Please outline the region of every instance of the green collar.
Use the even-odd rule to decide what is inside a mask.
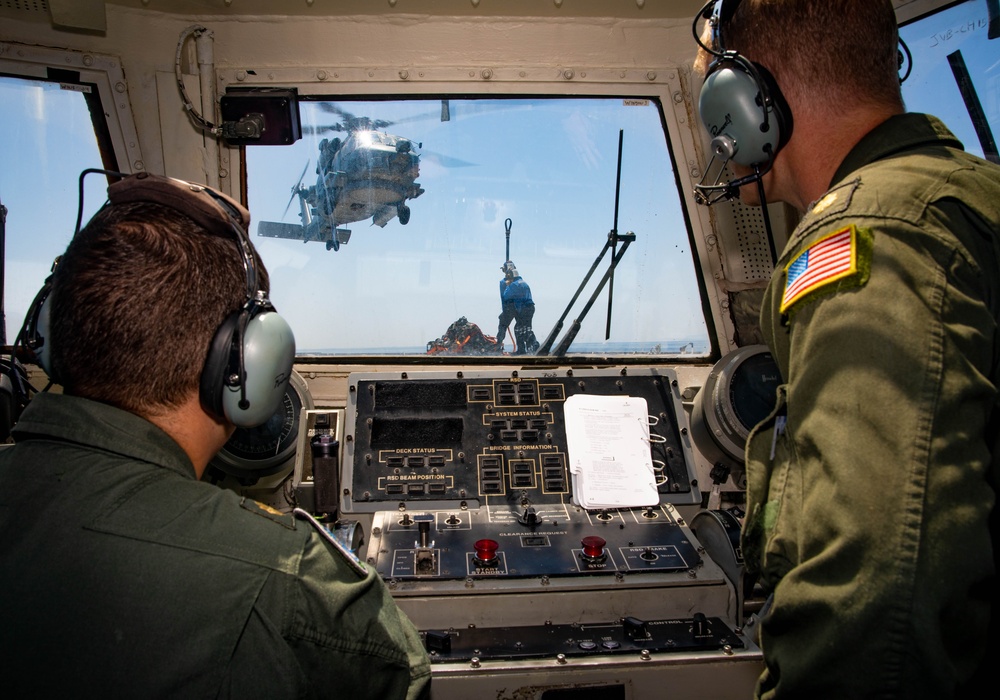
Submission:
[[[38,439],[55,439],[79,444],[170,469],[184,476],[195,479],[194,467],[184,450],[168,435],[154,424],[134,414],[103,403],[75,396],[51,393],[40,393],[34,397],[26,408],[12,432],[16,442]]]
[[[846,179],[851,173],[868,164],[902,152],[924,147],[933,146],[953,148],[964,150],[964,146],[947,128],[940,120],[933,116],[916,113],[906,113],[893,116],[868,133],[850,152],[839,167],[831,182],[831,188]]]

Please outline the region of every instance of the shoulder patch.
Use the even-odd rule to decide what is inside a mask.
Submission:
[[[859,229],[853,224],[818,239],[790,262],[784,269],[785,282],[779,312],[784,314],[796,303],[821,291],[835,291],[846,288],[863,286],[867,282],[870,271],[873,237],[870,231]]]
[[[352,569],[363,577],[367,577],[369,571],[367,566],[346,546],[339,540],[322,524],[306,511],[300,508],[295,508],[293,512],[296,517],[300,519],[305,520],[317,531],[323,539],[334,547],[343,556],[347,563]]]

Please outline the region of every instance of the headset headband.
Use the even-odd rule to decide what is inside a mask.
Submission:
[[[108,187],[109,201],[114,204],[137,202],[154,202],[182,212],[211,233],[226,236],[231,234],[230,221],[246,230],[250,227],[250,214],[241,204],[223,193],[201,185],[143,172],[125,177]],[[205,197],[191,196],[204,191]]]
[[[722,27],[730,22],[742,0],[709,0],[695,16],[692,28],[695,40],[700,47],[717,58],[721,58],[726,51],[722,36]],[[705,44],[698,32],[698,23],[699,19],[707,21],[712,30],[711,46]]]
[[[727,25],[732,19],[736,12],[741,0],[719,0],[717,12],[717,26],[716,30],[718,37],[719,46],[724,50],[725,45],[722,34],[722,28]]]

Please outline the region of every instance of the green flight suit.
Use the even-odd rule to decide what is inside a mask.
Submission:
[[[747,446],[748,500],[742,543],[748,567],[757,568],[773,600],[760,622],[761,644],[768,666],[755,691],[760,698],[948,698],[968,679],[983,659],[995,581],[989,522],[1000,459],[995,453],[1000,351],[997,328],[1000,283],[1000,168],[970,155],[936,118],[908,113],[891,118],[859,142],[838,169],[828,193],[811,207],[790,238],[764,296],[761,330],[784,377],[775,413],[752,432]]]
[[[67,395],[40,394],[31,401],[14,430],[16,445],[0,449],[0,658],[5,692],[11,697],[260,698],[414,698],[426,696],[430,678],[429,663],[415,628],[397,608],[377,574],[323,538],[313,525],[198,480],[188,457],[168,435],[146,420],[107,405]]]

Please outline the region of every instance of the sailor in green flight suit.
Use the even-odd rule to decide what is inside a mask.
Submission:
[[[747,448],[747,512],[741,544],[748,568],[757,572],[772,597],[760,620],[760,639],[767,666],[755,691],[759,698],[964,698],[995,657],[997,604],[995,503],[1000,465],[1000,338],[1000,167],[968,154],[937,118],[904,112],[899,87],[896,20],[890,0],[783,1],[744,0],[716,6],[715,56],[699,56],[700,68],[709,60],[705,90],[728,70],[749,72],[724,51],[737,51],[753,65],[770,110],[768,125],[786,132],[769,145],[770,157],[735,167],[739,195],[748,205],[776,199],[794,206],[803,216],[779,259],[762,301],[761,329],[784,378],[774,413],[751,433]],[[711,130],[725,110],[707,111],[703,100],[702,118],[715,138],[735,133],[733,125]]]
[[[283,514],[198,479],[239,423],[248,426],[268,420],[281,398],[295,352],[290,330],[266,302],[267,276],[245,232],[249,213],[224,195],[178,181],[139,174],[111,186],[109,203],[75,236],[56,267],[46,304],[49,320],[31,340],[65,389],[33,397],[14,429],[15,444],[0,450],[0,647],[6,692],[13,697],[125,697],[416,698],[427,695],[431,670],[417,632],[393,602],[380,578],[305,513]]]

